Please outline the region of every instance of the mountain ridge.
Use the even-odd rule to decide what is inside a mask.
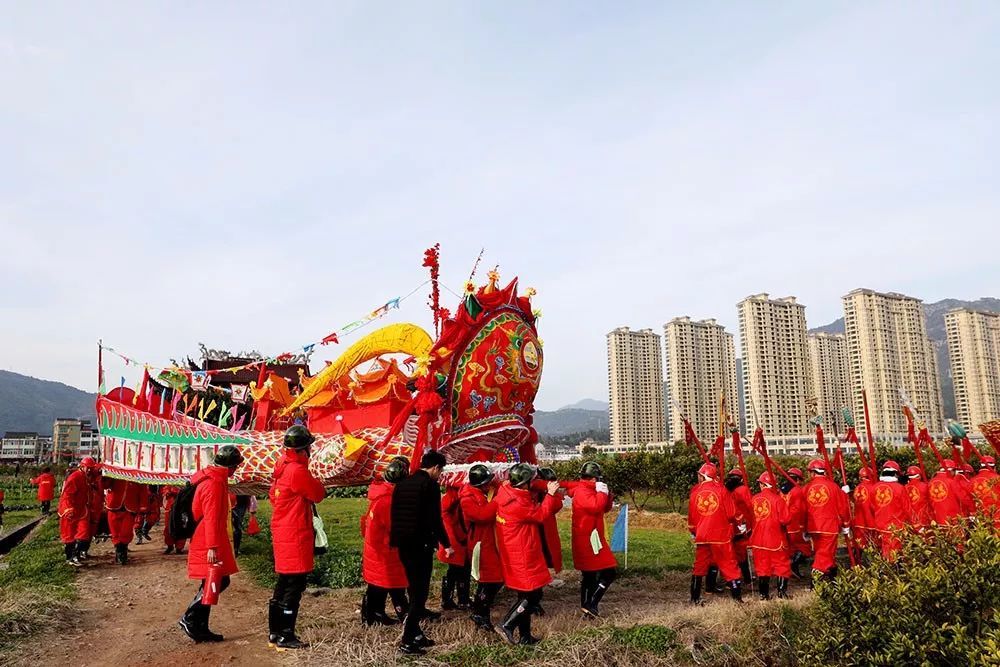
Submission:
[[[96,395],[62,383],[42,379],[5,370],[0,370],[0,435],[8,431],[36,432],[44,436],[52,435],[54,420],[59,417],[88,419],[96,422],[95,407]]]

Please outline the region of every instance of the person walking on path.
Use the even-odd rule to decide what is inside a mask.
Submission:
[[[301,598],[306,586],[307,575],[313,571],[315,536],[313,526],[314,505],[325,498],[325,487],[308,470],[311,444],[316,440],[303,425],[294,425],[285,433],[283,457],[276,465],[273,482],[269,495],[273,509],[271,523],[275,569],[278,577],[268,609],[269,627],[269,644],[279,649],[299,649],[308,647],[308,643],[301,641],[295,632]]]
[[[56,480],[54,476],[51,472],[51,468],[46,466],[38,476],[30,480],[31,485],[38,487],[36,499],[40,502],[40,510],[43,515],[48,515],[51,511],[51,503],[54,498]]]
[[[444,546],[446,556],[451,556],[453,551],[442,521],[440,488],[437,481],[446,463],[445,457],[439,452],[431,450],[422,456],[419,470],[396,484],[392,495],[391,512],[390,546],[397,548],[408,580],[409,609],[404,624],[404,628],[399,650],[405,654],[421,654],[435,643],[422,632],[420,622],[427,614],[426,605],[432,572],[434,552],[439,545]]]
[[[221,578],[219,594],[228,587],[231,575],[238,571],[230,534],[231,526],[228,487],[228,480],[243,461],[243,456],[234,445],[226,445],[220,448],[214,459],[213,464],[192,475],[191,484],[196,486],[192,503],[192,515],[197,523],[188,552],[188,578],[200,581],[196,595],[178,623],[185,634],[195,642],[220,642],[224,639],[222,635],[213,632],[208,628],[211,606],[202,603],[210,567],[218,567]]]

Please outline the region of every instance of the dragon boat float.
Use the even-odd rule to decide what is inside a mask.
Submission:
[[[316,437],[310,461],[311,472],[328,488],[369,484],[395,456],[407,456],[415,469],[424,450],[439,450],[449,461],[446,476],[463,476],[472,463],[489,462],[501,474],[515,462],[535,463],[536,432],[531,421],[543,366],[543,354],[531,301],[534,289],[519,293],[517,278],[502,287],[497,270],[490,271],[485,285],[469,281],[454,313],[440,307],[437,277],[438,248],[426,251],[424,265],[431,268],[431,298],[435,335],[412,323],[391,323],[360,338],[318,373],[309,375],[307,354],[254,360],[223,358],[153,369],[146,365],[141,387],[137,391],[123,386],[98,394],[96,409],[104,475],[150,485],[180,485],[210,462],[223,445],[236,445],[245,458],[231,482],[238,491],[257,492],[267,489],[281,452],[284,430],[293,423],[305,424]],[[340,343],[334,333],[322,342]],[[257,377],[241,386],[247,375]]]

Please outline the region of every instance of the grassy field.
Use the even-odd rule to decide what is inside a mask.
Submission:
[[[4,514],[3,519],[4,528],[3,532],[7,533],[30,520],[39,517],[38,504],[36,500],[36,488],[30,485],[29,478],[23,473],[21,476],[6,475],[0,476],[0,490],[4,491],[5,498],[3,503],[7,510]],[[53,510],[57,503],[53,502]]]

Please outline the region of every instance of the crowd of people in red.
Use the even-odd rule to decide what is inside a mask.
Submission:
[[[932,525],[959,528],[961,521],[979,515],[1000,529],[1000,489],[993,456],[982,456],[978,473],[968,464],[959,465],[947,458],[932,479],[925,481],[920,468],[912,465],[904,473],[896,460],[885,461],[876,480],[873,470],[861,469],[859,483],[850,495],[831,478],[824,459],[813,460],[806,466],[811,479],[803,485],[803,472],[791,467],[780,486],[770,471],[758,477],[759,494],[751,496],[741,470],[734,469],[720,482],[716,466],[708,462],[698,470],[699,480],[690,493],[688,517],[689,529],[696,548],[690,591],[692,603],[701,604],[703,588],[717,593],[717,576],[722,575],[734,600],[742,601],[743,584],[751,579],[750,552],[761,599],[770,599],[772,578],[776,578],[777,597],[787,598],[790,577],[802,578],[799,568],[803,562],[812,559],[811,585],[816,577],[834,578],[838,572],[836,553],[841,535],[852,552],[865,548],[877,550],[887,560],[894,561],[906,531],[920,531]]]

